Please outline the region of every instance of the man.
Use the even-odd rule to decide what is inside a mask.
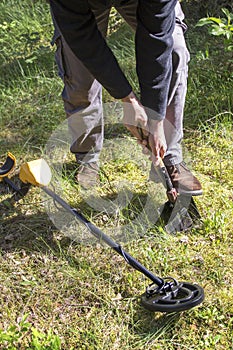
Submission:
[[[182,10],[176,0],[136,0],[106,1],[100,0],[80,1],[50,0],[51,10],[55,28],[54,42],[58,45],[56,56],[60,74],[64,82],[64,89],[62,95],[69,124],[74,140],[71,149],[80,165],[77,177],[79,183],[85,187],[91,185],[98,172],[98,158],[103,144],[102,112],[101,89],[103,85],[114,98],[123,100],[125,112],[123,121],[125,125],[144,147],[149,143],[152,153],[153,164],[157,165],[159,157],[163,158],[172,180],[173,184],[179,192],[186,193],[190,195],[198,195],[202,193],[201,186],[199,182],[183,164],[180,143],[183,135],[182,126],[183,112],[186,90],[188,53],[183,36],[184,25]],[[140,101],[135,95],[132,88],[118,64],[116,59],[105,41],[107,30],[109,13],[113,5],[130,26],[136,31],[135,41],[136,59],[136,66],[140,89]],[[152,167],[150,177],[155,180],[156,175]],[[139,126],[143,131],[143,138],[138,131]],[[80,129],[84,131],[80,136]]]

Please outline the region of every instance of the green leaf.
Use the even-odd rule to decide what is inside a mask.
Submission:
[[[202,18],[197,22],[196,26],[203,26],[209,24],[211,24],[213,22],[211,21],[207,18]]]
[[[211,28],[210,28],[209,32],[211,32],[209,33],[215,36],[225,35],[226,33],[226,31],[222,28],[215,26]]]
[[[225,35],[228,40],[229,40],[229,42],[232,37],[232,33],[230,31],[226,31]]]
[[[208,17],[208,19],[212,22],[219,24],[222,23],[222,19],[214,17]]]
[[[232,18],[231,17],[230,11],[228,9],[224,8],[222,8],[221,11],[225,14],[228,19]]]

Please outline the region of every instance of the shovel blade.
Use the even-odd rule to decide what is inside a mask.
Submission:
[[[191,198],[186,196],[187,197],[179,197],[174,204],[170,202],[166,202],[160,216],[164,224],[165,230],[168,234],[179,232],[184,232],[191,229],[196,221],[200,219],[200,215],[198,211],[197,207],[192,197]]]

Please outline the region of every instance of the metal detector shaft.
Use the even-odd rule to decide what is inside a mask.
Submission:
[[[45,186],[40,188],[51,197],[66,210],[78,219],[82,223],[86,226],[93,235],[101,241],[103,241],[109,246],[113,249],[124,258],[127,263],[142,273],[160,287],[164,286],[164,280],[158,277],[153,274],[134,258],[130,254],[123,250],[123,248],[104,233],[101,230],[88,220],[80,213],[76,209],[71,207],[70,205],[54,192]]]

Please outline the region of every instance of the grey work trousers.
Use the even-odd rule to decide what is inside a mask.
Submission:
[[[56,43],[57,49],[55,54],[59,75],[63,80],[64,84],[64,88],[62,92],[62,96],[72,138],[71,152],[75,154],[78,162],[89,162],[98,161],[99,155],[103,145],[103,129],[104,121],[102,107],[102,87],[99,83],[88,71],[71,50],[60,33],[54,20],[54,26],[55,30],[54,34],[53,43]],[[165,165],[173,165],[182,162],[182,152],[181,143],[183,136],[183,116],[187,85],[189,53],[187,49],[184,37],[184,33],[186,26],[183,22],[184,16],[179,2],[177,2],[176,9],[176,23],[173,35],[174,45],[172,55],[173,69],[169,92],[166,116],[164,123],[164,128],[167,144],[167,151],[164,159]],[[124,5],[118,8],[117,3],[113,4],[116,9],[128,24],[135,30],[137,23],[136,16],[137,0],[130,0]],[[95,15],[98,28],[104,37],[106,37],[111,6],[103,5],[103,8],[95,8],[95,1],[90,1],[93,11]]]

